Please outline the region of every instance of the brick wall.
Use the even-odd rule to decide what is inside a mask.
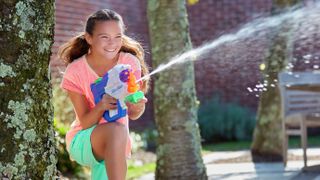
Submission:
[[[127,35],[139,41],[146,51],[146,60],[150,65],[150,52],[148,36],[148,27],[146,15],[146,0],[132,0],[128,1],[124,0],[119,0],[115,1],[109,0],[94,0],[90,1],[84,0],[56,0],[56,7],[55,16],[56,20],[54,42],[52,49],[52,55],[50,65],[53,79],[61,79],[62,75],[61,73],[66,69],[63,63],[57,59],[56,55],[59,46],[78,33],[83,32],[86,19],[90,14],[100,9],[106,8],[115,10],[117,12],[122,16],[127,29]],[[148,126],[153,125],[153,110],[151,94],[150,92],[147,96],[149,100],[146,111],[139,121],[131,121],[131,126],[137,129]]]
[[[198,58],[199,60],[195,62],[195,74],[198,97],[201,102],[211,98],[216,95],[220,96],[226,101],[236,101],[240,104],[251,107],[254,110],[257,106],[258,98],[253,94],[248,92],[247,87],[251,87],[258,83],[260,74],[258,67],[262,60],[263,56],[261,52],[265,47],[267,42],[260,39],[249,38],[249,42],[245,40],[239,40],[239,42],[228,43],[213,49],[203,57]],[[224,34],[235,32],[244,24],[258,16],[262,16],[269,15],[271,8],[271,0],[253,0],[231,1],[227,0],[209,1],[200,0],[198,4],[188,7],[190,27],[190,32],[194,48],[200,46],[205,42],[209,43]]]
[[[255,111],[258,105],[259,99],[259,91],[255,92],[249,92],[247,88],[255,89],[256,85],[262,83],[262,76],[259,67],[266,55],[266,51],[269,45],[270,33],[265,35],[256,36],[256,34],[245,39],[241,39],[235,42],[225,44],[211,50],[197,61],[195,61],[195,69],[196,85],[198,97],[201,102],[205,101],[216,95],[221,96],[223,100],[230,102],[234,102],[250,108]],[[271,11],[272,0],[240,0],[236,1],[222,0],[215,1],[201,0],[196,5],[188,7],[188,11],[190,26],[190,32],[194,48],[206,43],[209,43],[225,34],[238,32],[245,23],[250,22],[257,17],[262,17],[269,16]],[[290,38],[295,42],[293,50],[294,67],[293,70],[298,71],[319,69],[320,61],[320,29],[319,24],[314,22],[319,22],[319,15],[305,20],[298,25]],[[304,0],[304,6],[314,6],[311,0]],[[309,55],[309,60],[306,59],[306,55]]]
[[[243,39],[236,42],[222,45],[199,57],[195,64],[196,87],[198,98],[202,102],[218,94],[220,94],[225,101],[236,101],[240,104],[256,110],[259,98],[257,92],[250,93],[247,88],[254,88],[261,80],[261,76],[259,66],[265,56],[265,51],[269,45],[268,36],[253,37]],[[91,13],[99,9],[106,8],[113,9],[123,16],[124,21],[127,26],[127,34],[141,42],[146,51],[146,59],[150,66],[151,61],[146,12],[146,0],[133,0],[129,1],[121,0],[116,1],[106,0],[94,0],[90,1],[80,0],[56,0],[56,15],[55,42],[52,49],[53,53],[51,63],[52,73],[54,78],[62,77],[58,70],[64,71],[64,67],[56,58],[57,47],[74,35],[75,33],[83,30],[86,17]],[[235,32],[240,29],[242,25],[250,21],[259,16],[266,16],[270,14],[272,0],[200,0],[196,5],[188,6],[188,15],[190,26],[190,32],[193,46],[197,47],[207,42],[209,42],[227,33]],[[312,32],[302,36],[304,31],[303,27],[296,31],[294,51],[294,56],[297,60],[295,70],[299,70],[312,69],[320,63],[319,57],[320,41],[319,35],[320,30],[319,25],[314,25]],[[146,112],[139,121],[130,123],[137,129],[153,124],[153,109],[151,93],[148,96],[149,101]],[[311,53],[311,63],[306,63],[304,56]]]
[[[121,0],[116,1],[106,0],[95,0],[91,1],[81,0],[56,0],[56,7],[55,16],[56,20],[55,29],[54,44],[52,48],[53,53],[51,63],[53,77],[57,78],[61,78],[61,74],[59,72],[59,68],[64,68],[63,64],[56,58],[56,54],[59,46],[75,35],[79,32],[83,32],[86,19],[90,14],[100,9],[107,8],[112,9],[116,11],[123,16],[123,20],[127,27],[127,34],[139,41],[146,49],[149,53],[148,30],[147,26],[146,13],[145,2],[140,0],[133,0],[129,1]],[[146,59],[150,62],[150,54],[145,54],[147,55]]]

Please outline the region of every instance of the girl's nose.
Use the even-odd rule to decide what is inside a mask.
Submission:
[[[107,42],[109,43],[107,44],[115,44],[119,42],[120,41],[119,38],[109,38]]]

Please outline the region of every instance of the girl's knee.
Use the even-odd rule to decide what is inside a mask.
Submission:
[[[108,127],[105,129],[105,133],[107,133],[106,137],[109,137],[105,139],[107,144],[111,144],[124,145],[122,146],[126,145],[128,136],[128,132],[126,126],[123,124],[115,122],[111,123],[108,123],[106,126]]]
[[[113,123],[113,128],[112,126],[113,131],[112,132],[114,136],[115,136],[118,141],[122,141],[126,142],[126,141],[128,137],[128,133],[127,129],[125,125],[120,123]]]

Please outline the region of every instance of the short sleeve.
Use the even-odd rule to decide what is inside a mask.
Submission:
[[[69,64],[64,73],[62,81],[60,85],[61,88],[67,90],[81,94],[84,94],[82,89],[80,85],[80,78],[77,72],[76,66],[72,66],[72,64]]]

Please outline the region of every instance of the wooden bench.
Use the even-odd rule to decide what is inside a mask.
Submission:
[[[312,72],[281,72],[278,76],[279,79],[278,82],[280,90],[282,110],[281,113],[282,117],[283,139],[283,158],[284,166],[286,166],[287,160],[288,138],[289,135],[296,135],[301,136],[301,144],[303,151],[304,166],[307,167],[307,127],[320,127],[320,73]]]

